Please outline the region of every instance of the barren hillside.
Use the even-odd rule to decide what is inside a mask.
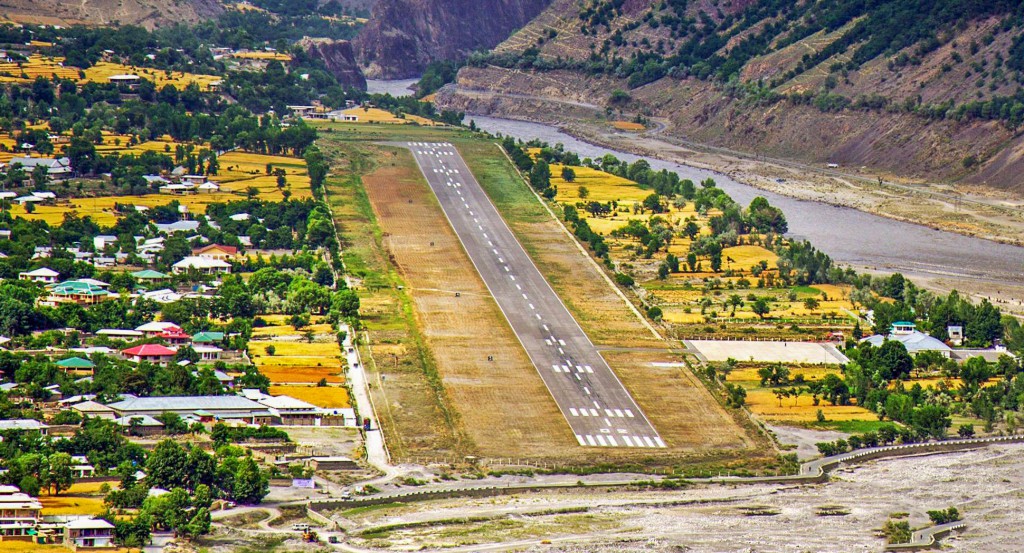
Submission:
[[[0,15],[3,19],[23,23],[50,24],[66,25],[78,23],[107,25],[114,24],[131,24],[142,25],[150,28],[173,22],[194,22],[215,15],[223,10],[222,4],[217,0],[83,0],[79,2],[69,2],[58,0],[0,0]]]
[[[850,1],[767,1],[555,0],[547,10],[485,57],[479,56],[459,76],[465,88],[492,89],[606,105],[628,117],[664,118],[672,135],[717,146],[816,163],[834,162],[908,177],[985,184],[1023,193],[1024,144],[1017,131],[1024,122],[1024,10],[1018,2],[882,1],[868,5]],[[611,102],[614,89],[623,91]]]

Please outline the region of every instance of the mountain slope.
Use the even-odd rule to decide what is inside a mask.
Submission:
[[[406,78],[418,76],[429,62],[440,60],[461,60],[474,50],[491,48],[508,37],[510,33],[530,21],[549,4],[551,0],[380,0],[373,9],[371,21],[354,42],[368,77],[382,78]]]
[[[464,88],[485,89],[609,104],[612,90],[621,89],[612,109],[666,118],[671,135],[719,146],[816,163],[831,161],[905,176],[988,184],[1024,193],[1024,183],[1017,177],[1024,168],[1024,145],[1016,132],[1024,122],[1024,10],[1019,2],[938,0],[724,0],[557,0],[536,19],[486,56],[475,56],[459,76]]]
[[[53,24],[67,25],[76,23],[109,25],[114,23],[142,25],[151,28],[157,26],[179,22],[195,22],[215,15],[223,10],[222,4],[217,0],[92,0],[77,2],[69,2],[58,0],[0,0],[0,15],[4,19],[20,23]]]

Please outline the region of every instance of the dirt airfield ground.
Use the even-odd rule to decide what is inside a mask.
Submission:
[[[1020,445],[1008,445],[968,452],[877,461],[836,472],[829,484],[805,486],[700,486],[677,492],[613,492],[599,495],[570,492],[433,503],[363,512],[355,517],[361,528],[478,516],[489,520],[459,524],[451,523],[371,533],[364,544],[399,551],[423,546],[429,550],[460,546],[457,550],[468,551],[476,544],[520,542],[518,551],[603,552],[639,551],[660,552],[827,552],[882,551],[885,542],[876,532],[893,513],[909,513],[907,519],[914,528],[929,524],[926,511],[957,506],[968,526],[966,531],[943,540],[944,551],[1019,552],[1020,499],[1024,491],[1024,462]],[[541,540],[550,540],[553,545],[540,545]]]

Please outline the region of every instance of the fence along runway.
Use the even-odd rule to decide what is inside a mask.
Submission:
[[[410,150],[471,260],[523,346],[581,446],[596,447],[663,448],[666,444],[514,236],[453,145],[446,143],[399,143]],[[501,370],[501,359],[495,359],[494,370]]]

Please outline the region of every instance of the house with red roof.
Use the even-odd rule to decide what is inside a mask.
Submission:
[[[136,363],[147,362],[163,365],[167,365],[173,361],[176,351],[167,347],[157,344],[146,344],[127,349],[121,352],[128,360]]]
[[[181,329],[177,327],[169,328],[163,332],[156,334],[156,337],[164,340],[168,343],[175,346],[187,344],[191,341],[191,336],[186,333]]]

